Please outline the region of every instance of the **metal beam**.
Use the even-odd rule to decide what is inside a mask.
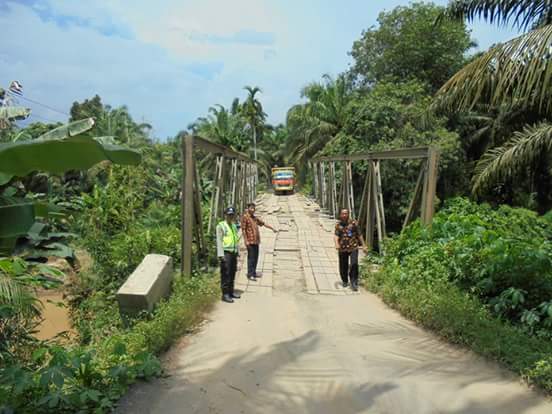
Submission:
[[[374,160],[399,159],[419,159],[428,158],[430,147],[420,147],[418,148],[414,148],[402,149],[379,151],[356,154],[331,156],[322,156],[314,158],[313,161],[351,161]]]
[[[227,159],[237,159],[253,163],[255,162],[244,154],[230,149],[224,146],[207,140],[198,136],[194,136],[194,141],[195,147],[208,152],[216,154],[223,155]]]
[[[194,160],[193,156],[194,136],[182,135],[182,158],[183,168],[181,205],[182,211],[181,236],[182,247],[181,256],[181,273],[187,276],[191,276],[192,272],[192,248],[193,236],[194,204],[193,186],[194,178]]]

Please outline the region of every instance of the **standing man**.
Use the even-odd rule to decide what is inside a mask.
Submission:
[[[217,255],[219,259],[221,272],[221,279],[222,301],[233,304],[234,300],[240,298],[240,294],[234,292],[234,283],[237,266],[237,261],[239,245],[239,239],[238,230],[235,221],[235,209],[229,206],[225,211],[225,219],[218,224],[216,228],[216,237]]]
[[[343,283],[343,287],[347,287],[350,279],[352,291],[358,291],[358,251],[359,247],[364,245],[364,241],[356,221],[350,219],[349,210],[343,208],[340,212],[339,220],[335,228],[335,246],[338,251],[339,257],[339,265],[340,275]]]
[[[255,211],[256,207],[254,203],[247,203],[247,210],[243,215],[241,221],[241,228],[247,250],[248,259],[247,262],[248,265],[247,278],[252,281],[256,281],[257,274],[256,269],[258,261],[260,238],[259,226],[265,226],[275,232],[277,231],[269,225],[264,223],[262,220],[255,216]]]

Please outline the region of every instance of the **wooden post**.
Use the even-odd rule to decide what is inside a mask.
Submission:
[[[439,151],[435,148],[430,147],[428,151],[427,168],[427,172],[423,190],[422,203],[422,222],[426,225],[430,226],[432,222],[434,213],[434,207],[438,173],[438,169]]]
[[[332,160],[332,162],[330,162],[330,173],[331,185],[330,183],[331,189],[330,187],[331,195],[331,202],[332,214],[333,218],[337,218],[338,211],[337,202],[337,185],[335,175],[335,164]]]
[[[415,216],[417,210],[419,205],[422,192],[422,186],[425,179],[425,174],[427,162],[424,162],[421,167],[414,191],[414,193],[408,208],[403,224],[403,230],[412,221]]]
[[[325,166],[324,162],[321,162],[320,165],[320,205],[321,209],[325,209],[327,207],[326,204],[326,195],[325,170]]]
[[[237,160],[232,158],[231,163],[231,171],[230,175],[231,183],[230,181],[231,195],[230,202],[236,209],[237,207],[236,203],[237,201]]]
[[[214,179],[214,188],[211,197],[209,216],[208,229],[210,235],[214,225],[216,227],[217,215],[217,207],[219,202],[218,200],[220,193],[219,189],[219,185],[222,175],[223,163],[223,159],[222,155],[217,155],[216,162],[215,174]]]
[[[368,186],[368,173],[365,179],[362,193],[360,202],[358,218],[359,227],[362,229],[366,229],[367,217],[366,210],[367,208],[368,194],[367,192],[369,187]]]
[[[201,200],[201,189],[197,167],[195,160],[194,161],[194,206],[195,218],[196,234],[198,247],[198,251],[201,253],[202,257],[206,257],[206,247],[204,238],[203,227],[202,211]]]
[[[366,228],[365,239],[367,246],[368,250],[373,250],[374,244],[374,227],[376,215],[375,202],[374,193],[375,195],[374,186],[374,173],[372,161],[368,163],[367,180],[367,188],[366,211]]]
[[[348,161],[346,164],[347,186],[348,185],[347,191],[348,199],[347,203],[351,219],[355,219],[356,215],[355,215],[354,192],[353,186],[352,171],[352,162]]]
[[[384,240],[386,236],[386,224],[384,206],[383,199],[382,184],[381,180],[380,163],[379,161],[375,161],[374,166],[374,170],[376,178],[376,185],[377,185],[376,189],[377,193],[376,204],[380,213],[380,217],[382,230],[382,236]]]
[[[193,158],[194,138],[190,135],[182,135],[182,148],[183,154],[182,158],[183,164],[182,192],[181,203],[182,212],[181,235],[181,273],[186,276],[191,276],[192,272],[192,247],[193,231],[194,209],[193,192],[194,170]]]
[[[379,161],[372,161],[372,173],[373,178],[372,183],[372,194],[374,206],[379,249],[383,254],[383,241],[385,237],[385,230],[384,223],[382,215],[382,211],[380,208],[380,198],[381,182],[379,178]]]

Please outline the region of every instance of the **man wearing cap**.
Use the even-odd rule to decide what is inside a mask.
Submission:
[[[221,272],[221,279],[222,301],[233,304],[234,300],[240,298],[240,295],[234,291],[234,283],[237,266],[237,261],[239,245],[239,239],[238,230],[235,221],[235,209],[229,206],[225,211],[225,219],[218,224],[216,228],[216,235],[217,255],[219,259]]]
[[[249,203],[247,206],[247,210],[243,215],[241,221],[241,229],[245,243],[245,247],[247,247],[247,278],[252,281],[257,281],[257,264],[259,260],[259,245],[261,242],[261,234],[259,231],[259,226],[264,226],[276,233],[276,230],[269,224],[267,224],[255,215],[255,203]]]

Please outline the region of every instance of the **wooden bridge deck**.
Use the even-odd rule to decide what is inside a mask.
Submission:
[[[261,240],[258,269],[263,275],[255,283],[246,279],[246,252],[242,249],[236,283],[236,289],[271,296],[279,290],[298,292],[302,291],[313,294],[349,295],[356,294],[349,289],[343,288],[338,270],[338,260],[333,239],[335,221],[320,214],[318,205],[299,194],[290,197],[265,194],[260,198],[257,210],[259,215],[269,224],[280,231],[276,234],[266,228],[261,228]]]

